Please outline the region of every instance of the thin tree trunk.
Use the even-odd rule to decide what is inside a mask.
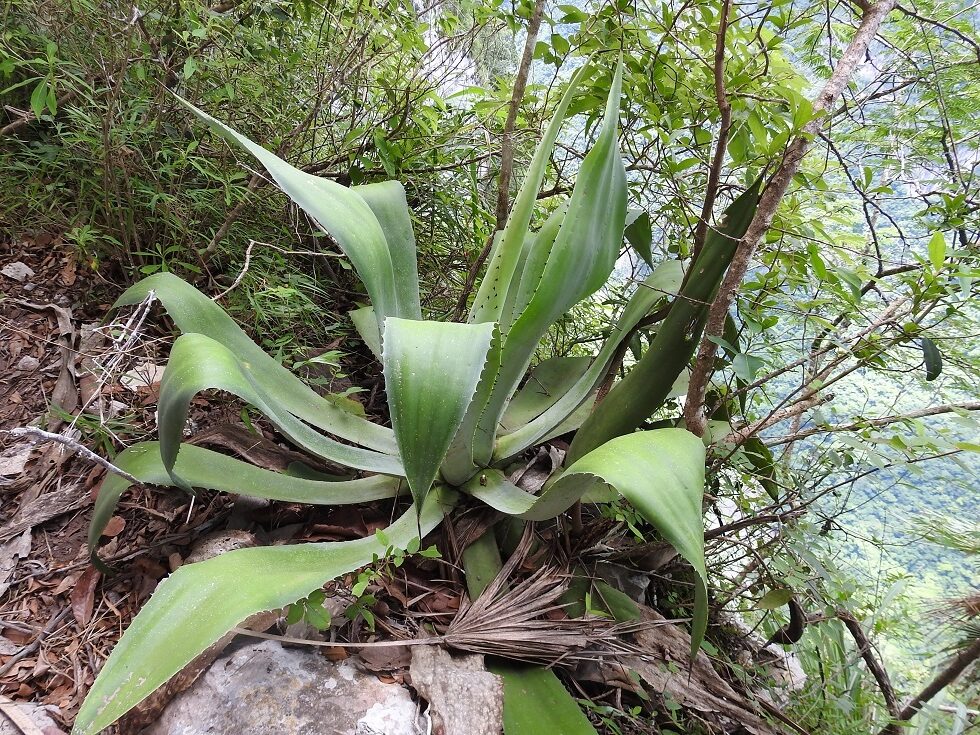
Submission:
[[[536,43],[543,15],[545,0],[536,0],[528,26],[524,49],[515,80],[501,142],[500,154],[501,158],[499,170],[494,232],[487,239],[480,253],[468,271],[467,278],[456,305],[453,319],[459,319],[465,310],[467,300],[482,267],[490,253],[495,233],[503,229],[505,225],[510,203],[509,192],[513,169],[514,149],[513,139],[518,112],[525,93]]]
[[[715,299],[710,308],[707,324],[692,372],[684,413],[687,429],[702,436],[707,425],[703,410],[705,392],[710,379],[717,347],[711,338],[721,336],[728,311],[743,280],[758,246],[770,227],[775,213],[813,140],[822,128],[826,118],[824,114],[838,98],[858,66],[864,58],[870,43],[877,33],[886,16],[896,6],[896,0],[881,0],[865,9],[862,22],[826,84],[813,102],[813,117],[800,134],[788,145],[780,165],[769,181],[760,201],[756,214],[743,238]]]

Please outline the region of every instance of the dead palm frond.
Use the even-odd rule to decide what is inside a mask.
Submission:
[[[555,616],[555,612],[563,612],[565,604],[560,600],[569,587],[570,575],[555,567],[544,565],[525,579],[514,581],[514,573],[525,560],[531,547],[532,535],[528,531],[517,549],[485,591],[474,601],[465,600],[441,639],[444,644],[455,649],[532,663],[551,665],[563,660],[601,659],[638,653],[636,648],[622,638],[626,635],[642,628],[674,621],[642,621],[618,623],[612,618],[589,615],[579,618]]]

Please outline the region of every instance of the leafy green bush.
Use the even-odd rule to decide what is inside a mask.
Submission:
[[[617,142],[621,70],[614,77],[600,134],[581,166],[570,200],[533,233],[527,228],[560,126],[580,82],[592,72],[588,65],[576,72],[538,148],[505,228],[499,235],[466,324],[422,319],[414,234],[403,187],[395,181],[348,187],[300,171],[208,115],[194,110],[214,131],[250,151],[277,182],[342,248],[363,282],[373,304],[352,314],[354,323],[383,366],[392,429],[368,421],[345,399],[319,396],[254,343],[216,303],[170,273],[156,273],[125,292],[116,306],[138,303],[153,293],[183,332],[173,346],[159,395],[160,440],[131,447],[117,457],[118,465],[142,481],[185,488],[202,487],[274,499],[323,504],[360,503],[410,491],[414,506],[385,531],[386,545],[376,538],[235,551],[182,568],[161,584],[112,653],[78,716],[76,732],[93,733],[111,723],[239,622],[254,612],[284,607],[303,599],[325,582],[369,564],[391,546],[410,549],[467,494],[507,516],[532,521],[556,517],[582,498],[609,501],[614,487],[691,563],[697,573],[692,656],[705,631],[707,606],[701,511],[704,476],[703,442],[680,428],[633,432],[658,407],[688,358],[678,358],[661,370],[650,390],[633,392],[637,414],[603,420],[600,438],[565,467],[537,497],[510,483],[502,470],[513,458],[546,439],[579,427],[618,347],[635,325],[680,285],[677,263],[668,263],[635,292],[598,356],[586,366],[580,358],[552,360],[536,368],[553,388],[540,392],[538,379],[521,385],[541,338],[567,310],[602,287],[612,271],[622,241],[626,217],[626,177]],[[180,441],[190,403],[198,392],[216,388],[230,392],[255,407],[298,446],[330,462],[374,474],[350,481],[322,482],[273,473]],[[712,292],[755,207],[757,186],[734,202],[671,309],[682,328],[662,326],[664,349],[682,352],[696,344],[704,316],[703,298],[692,302],[691,289]],[[101,487],[89,539],[93,553],[103,527],[130,481],[114,474]],[[472,595],[478,593],[497,569],[473,555],[465,562]],[[635,369],[646,369],[645,359],[663,360],[660,348],[648,350]],[[478,544],[494,543],[489,533]]]

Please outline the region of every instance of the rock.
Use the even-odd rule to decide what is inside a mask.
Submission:
[[[428,713],[432,721],[434,735],[497,735],[503,731],[503,684],[501,678],[485,670],[482,655],[452,655],[438,646],[417,646],[412,649],[411,673],[412,685],[430,704]]]
[[[174,699],[155,723],[143,731],[143,735],[295,735],[311,733],[330,733],[334,735],[415,735],[421,729],[416,724],[418,709],[408,690],[398,684],[383,684],[376,677],[359,672],[350,659],[336,663],[311,650],[286,649],[277,641],[264,641],[225,652],[191,688]]]
[[[0,695],[0,735],[22,735],[22,733],[40,733],[44,735],[64,735],[63,731],[53,719],[49,716],[49,712],[60,715],[60,710],[52,705],[41,705],[31,702],[14,702]]]
[[[34,445],[29,441],[7,447],[0,455],[0,475],[5,476],[15,476],[21,474],[33,451]]]
[[[40,365],[39,360],[31,356],[23,356],[18,362],[15,367],[15,369],[26,372],[30,372],[36,370]]]
[[[9,264],[0,269],[0,274],[20,283],[22,283],[35,275],[34,271],[28,266],[22,262],[18,261]]]

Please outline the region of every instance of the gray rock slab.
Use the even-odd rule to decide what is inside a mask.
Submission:
[[[143,735],[416,735],[426,732],[417,706],[406,687],[396,684],[384,684],[375,677],[360,672],[349,659],[335,664],[311,649],[284,648],[276,641],[265,641],[230,650],[215,662],[189,689],[176,697],[155,723],[143,731]]]

